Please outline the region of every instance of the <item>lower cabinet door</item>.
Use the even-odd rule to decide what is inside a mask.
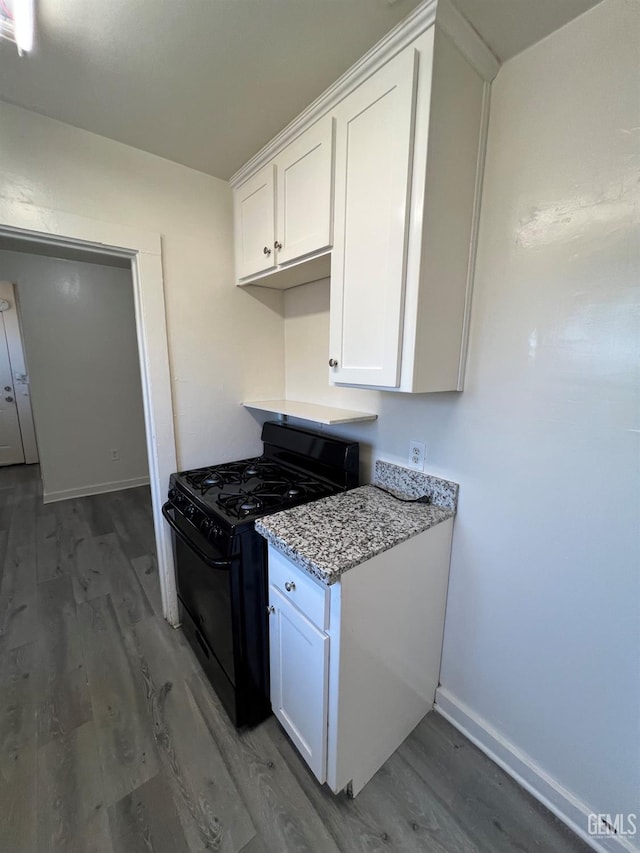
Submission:
[[[329,637],[317,628],[272,585],[269,594],[270,604],[273,609],[270,614],[270,658],[271,700],[272,710],[321,784],[326,778]]]

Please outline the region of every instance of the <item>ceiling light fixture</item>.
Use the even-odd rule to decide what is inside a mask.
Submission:
[[[30,52],[33,48],[34,32],[34,0],[0,0],[0,36],[15,42],[20,55]]]
[[[15,38],[19,53],[29,52],[33,49],[34,29],[34,0],[13,0],[14,12]]]

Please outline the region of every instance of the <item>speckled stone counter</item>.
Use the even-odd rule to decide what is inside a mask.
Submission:
[[[432,504],[455,510],[457,505],[459,487],[457,483],[381,460],[377,460],[375,464],[375,474],[374,481],[402,499],[414,499],[426,494],[430,499]]]
[[[256,522],[255,528],[272,545],[301,568],[328,585],[334,584],[344,572],[455,515],[457,499],[457,484],[385,463],[381,471],[376,463],[376,482],[384,488],[395,493],[397,498],[372,484],[263,517]],[[411,502],[416,496],[427,494],[434,503],[428,504]],[[413,489],[404,488],[403,471],[409,474]]]

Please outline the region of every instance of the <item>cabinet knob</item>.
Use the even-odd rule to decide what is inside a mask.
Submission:
[[[331,368],[334,368],[338,366],[338,362],[336,359],[330,358],[328,363]]]
[[[269,255],[271,254],[271,249],[269,249],[266,245],[263,250],[263,253],[268,256]]]
[[[274,248],[277,250],[283,249],[282,248],[282,244],[278,241],[276,240],[274,244]]]
[[[266,609],[267,610],[267,614],[271,615],[272,614],[275,612],[275,609],[273,605],[269,605]]]
[[[285,588],[287,592],[291,592],[291,591],[295,590],[296,586],[294,581],[290,581],[285,583]]]

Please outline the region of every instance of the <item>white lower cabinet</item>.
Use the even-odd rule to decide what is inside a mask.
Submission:
[[[326,782],[334,794],[346,788],[355,796],[433,706],[439,673],[453,521],[448,520],[347,571],[329,588],[269,546],[269,586],[271,697],[273,712],[319,781]]]
[[[275,587],[270,586],[271,615],[270,628],[271,669],[271,700],[274,713],[320,782],[324,782],[326,777],[328,668],[329,654],[329,637],[312,624],[298,608],[287,600]]]

